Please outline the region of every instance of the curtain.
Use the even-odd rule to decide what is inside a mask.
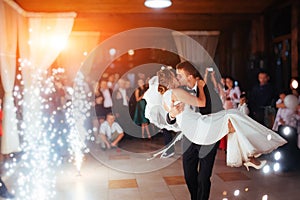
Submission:
[[[23,77],[25,80],[25,87],[31,85],[31,83],[33,76],[37,76],[39,72],[47,69],[56,59],[63,48],[71,32],[74,20],[73,17],[61,17],[63,18],[55,17],[48,17],[47,14],[41,14],[41,16],[27,17],[27,23],[25,18],[25,24],[20,24],[20,39],[23,39],[19,41],[20,51],[20,58],[23,60],[28,60],[30,63],[22,69]],[[23,35],[24,32],[28,32],[27,33]],[[23,38],[27,36],[29,38]]]
[[[195,31],[175,32],[175,30],[172,34],[177,48],[178,53],[180,56],[182,61],[185,60],[191,61],[194,64],[198,66],[207,65],[211,65],[212,59],[214,58],[215,52],[218,42],[219,35],[219,31]],[[200,44],[201,46],[198,45]]]
[[[11,7],[2,0],[0,2],[0,28],[1,32],[0,39],[0,58],[1,74],[2,84],[4,89],[3,114],[4,114],[2,123],[3,129],[3,135],[1,141],[1,154],[7,154],[19,151],[19,137],[17,129],[16,109],[14,105],[13,92],[14,83],[15,79],[16,67],[16,61],[17,39],[17,12]]]
[[[13,0],[0,0],[0,27],[1,33],[0,37],[1,63],[1,76],[5,92],[4,107],[4,137],[2,138],[1,149],[2,153],[10,153],[18,150],[19,143],[19,139],[17,131],[15,108],[13,101],[12,92],[14,84],[16,67],[16,55],[17,41],[19,42],[20,64],[22,67],[22,72],[24,83],[24,90],[25,92],[23,101],[25,102],[23,108],[23,119],[25,119],[29,126],[33,125],[32,121],[38,121],[40,118],[34,118],[33,113],[39,113],[39,87],[33,83],[39,79],[42,71],[46,70],[55,60],[61,51],[71,32],[76,14],[75,12],[61,13],[39,13],[27,12],[20,8]],[[38,131],[33,129],[27,129],[29,134]]]

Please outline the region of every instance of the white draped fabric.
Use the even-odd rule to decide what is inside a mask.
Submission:
[[[45,14],[40,14],[40,16],[31,17],[27,18],[28,21],[29,22],[21,25],[22,30],[20,30],[20,38],[28,35],[28,38],[24,38],[19,42],[20,50],[20,58],[30,61],[30,64],[24,67],[22,70],[23,75],[26,81],[25,84],[28,84],[27,80],[32,80],[32,76],[39,72],[48,69],[58,56],[62,49],[66,43],[69,36],[71,32],[74,20],[73,16],[60,18],[58,17],[48,16]],[[24,32],[29,32],[27,33],[23,35]]]
[[[174,38],[178,53],[182,57],[179,59],[183,60],[181,61],[186,60],[190,61],[198,66],[209,64],[210,64],[211,60],[211,58],[214,58],[215,52],[218,42],[219,35],[219,31],[184,31],[182,32],[173,32],[173,38]],[[199,49],[199,43],[203,48],[207,51],[203,51],[200,47]]]
[[[3,1],[1,0],[0,3],[0,28],[1,32],[0,39],[0,58],[1,74],[2,84],[4,89],[3,114],[3,134],[1,142],[1,154],[7,154],[19,151],[19,138],[17,130],[16,110],[13,99],[12,93],[14,85],[16,69],[16,60],[17,38],[17,12]]]
[[[23,62],[22,71],[24,83],[25,91],[30,91],[34,90],[36,95],[39,95],[39,91],[34,88],[34,81],[39,77],[35,76],[47,68],[54,62],[68,38],[71,32],[76,14],[75,12],[61,13],[34,13],[25,11],[12,0],[0,0],[0,27],[1,33],[0,37],[1,55],[1,74],[3,85],[5,90],[4,111],[4,133],[5,137],[2,138],[2,153],[7,153],[14,152],[19,145],[18,134],[13,132],[16,120],[15,108],[13,103],[12,92],[14,84],[16,65],[16,58],[17,40],[19,47],[20,57]],[[39,110],[38,98],[25,92],[24,103],[33,105],[32,110],[27,107],[23,107],[23,117],[29,122],[32,120],[38,120],[28,118],[27,114],[32,113]],[[8,138],[8,132],[11,136]],[[24,60],[28,61],[25,64]]]

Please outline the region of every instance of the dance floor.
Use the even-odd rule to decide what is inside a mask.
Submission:
[[[93,152],[86,154],[79,175],[73,163],[64,162],[57,173],[56,192],[55,200],[114,200],[118,199],[127,200],[189,200],[189,193],[183,175],[181,152],[180,145],[176,145],[176,153],[174,157],[165,159],[156,158],[149,161],[147,160],[153,151],[160,149],[163,145],[163,138],[160,136],[155,136],[151,140],[145,139],[125,139],[120,143],[119,148],[103,151],[98,144],[92,144]],[[264,173],[263,170],[256,170],[251,167],[249,173],[244,167],[234,168],[225,166],[225,159],[226,155],[224,151],[218,150],[212,177],[212,183],[210,200],[229,200],[233,199],[250,200],[280,200],[285,199],[292,200],[296,200],[300,199],[300,170],[293,171],[282,173],[276,172]],[[13,190],[17,185],[14,176],[2,177],[7,184],[9,190]]]

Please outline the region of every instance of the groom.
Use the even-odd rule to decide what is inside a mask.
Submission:
[[[212,174],[213,167],[216,154],[219,142],[211,145],[198,145],[189,141],[185,136],[183,139],[183,165],[185,180],[189,190],[191,196],[191,200],[208,200],[209,198],[211,183],[210,178]],[[177,78],[185,90],[190,91],[195,91],[190,93],[194,95],[199,96],[199,90],[197,86],[197,82],[201,77],[199,73],[195,67],[189,62],[185,61],[186,62],[179,63],[176,67]],[[204,107],[194,108],[195,112],[199,112],[202,114],[208,114],[222,110],[222,103],[218,95],[214,92],[212,84],[213,83],[207,82],[205,88],[204,86],[204,91],[206,99],[206,106]],[[176,117],[182,110],[182,105],[178,105],[171,109],[167,116],[167,121],[170,125],[176,123]]]

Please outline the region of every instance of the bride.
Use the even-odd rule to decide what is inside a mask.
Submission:
[[[164,128],[176,131],[181,131],[181,134],[172,142],[174,143],[184,135],[193,143],[201,145],[209,145],[218,141],[228,134],[227,155],[226,161],[228,166],[234,167],[238,167],[244,164],[247,169],[251,166],[257,169],[262,167],[266,161],[259,162],[254,159],[262,154],[269,153],[287,142],[276,133],[260,124],[248,116],[235,109],[225,110],[216,113],[205,115],[194,112],[191,106],[195,106],[199,107],[205,105],[206,101],[205,95],[201,91],[205,85],[204,80],[198,80],[197,85],[201,95],[197,97],[187,92],[183,89],[179,87],[179,83],[173,71],[169,68],[164,68],[157,72],[157,76],[152,77],[149,81],[149,88],[144,95],[147,104],[145,112],[145,116],[154,124],[160,128]],[[171,125],[166,122],[166,116],[175,106],[177,111],[176,116],[176,123]],[[166,149],[154,155],[154,157],[167,150]]]

